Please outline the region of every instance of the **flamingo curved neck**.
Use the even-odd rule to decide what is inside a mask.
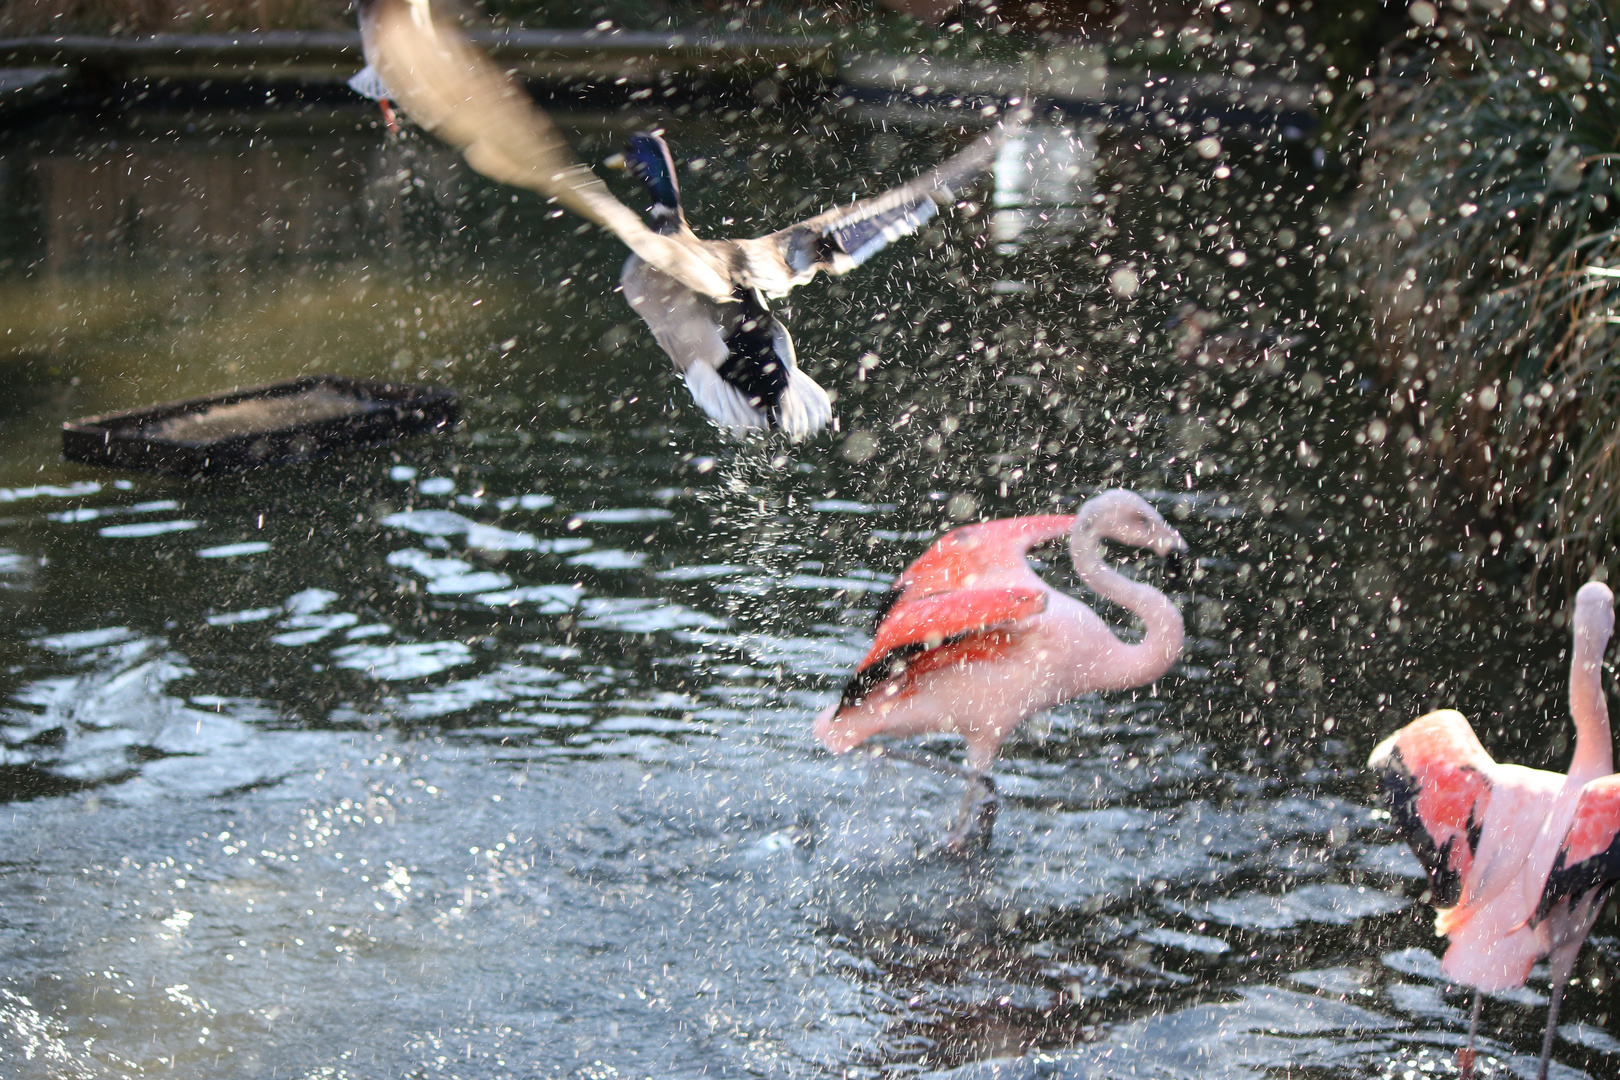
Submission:
[[[1577,626],[1572,654],[1569,698],[1570,710],[1576,729],[1576,743],[1569,770],[1570,780],[1578,785],[1614,772],[1611,731],[1601,677],[1602,658],[1609,639],[1609,632]]]
[[[1146,684],[1160,678],[1180,655],[1184,639],[1184,625],[1180,611],[1170,599],[1152,586],[1129,579],[1103,561],[1100,549],[1101,535],[1083,514],[1077,521],[1071,537],[1071,554],[1074,566],[1081,580],[1099,595],[1127,609],[1143,621],[1146,633],[1139,643],[1127,644],[1114,637],[1125,663],[1109,668],[1109,683],[1121,688]]]

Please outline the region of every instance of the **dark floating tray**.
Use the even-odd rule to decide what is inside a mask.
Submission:
[[[411,435],[453,429],[458,419],[456,394],[448,388],[405,385],[336,376],[317,375],[185,401],[70,421],[63,424],[63,454],[69,460],[100,466],[188,476],[205,475],[309,460],[349,449],[386,444]]]

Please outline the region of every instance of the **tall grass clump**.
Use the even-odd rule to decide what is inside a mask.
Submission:
[[[1579,0],[1570,4],[1514,0],[1497,11],[1441,17],[1439,5],[1413,5],[1437,17],[1412,50],[1368,84],[1360,126],[1366,137],[1356,212],[1343,229],[1352,285],[1359,290],[1372,324],[1370,339],[1388,391],[1388,411],[1360,436],[1445,464],[1505,540],[1539,561],[1584,563],[1620,534],[1620,157],[1620,0]]]

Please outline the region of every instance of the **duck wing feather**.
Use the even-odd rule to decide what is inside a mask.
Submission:
[[[724,302],[732,300],[733,286],[720,269],[702,256],[700,247],[658,234],[609,192],[598,176],[575,160],[569,147],[550,120],[519,85],[451,25],[431,18],[426,4],[409,0],[370,0],[363,6],[377,72],[396,100],[417,123],[461,152],[470,166],[491,179],[535,191],[594,223],[612,231],[642,259],[695,291]]]
[[[793,287],[807,282],[820,270],[837,276],[851,271],[892,242],[916,232],[937,214],[939,205],[954,202],[959,192],[988,170],[994,160],[1001,135],[992,131],[939,165],[907,183],[849,205],[830,210],[749,243],[768,245],[788,268],[786,281],[757,283],[768,295],[781,296]]]

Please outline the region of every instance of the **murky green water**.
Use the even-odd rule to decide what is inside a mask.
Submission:
[[[1401,1077],[1449,1069],[1467,1000],[1440,982],[1416,865],[1378,821],[1358,766],[1378,737],[1434,704],[1464,707],[1501,757],[1552,765],[1563,749],[1561,605],[1531,593],[1384,451],[1410,432],[1373,430],[1343,313],[1316,295],[1319,175],[1306,148],[1232,139],[1209,161],[1185,133],[1036,131],[1073,172],[1018,216],[989,196],[849,277],[796,292],[790,318],[801,361],[836,396],[841,428],[801,445],[730,442],[706,425],[615,287],[622,248],[574,220],[478,181],[421,138],[388,146],[361,112],[223,122],[206,114],[45,121],[5,136],[0,424],[0,1071],[9,1077],[613,1077],[954,1075],[958,1077]],[[1189,648],[1173,675],[1144,692],[1076,700],[1015,739],[998,770],[1005,803],[992,850],[967,864],[927,855],[960,793],[911,765],[829,759],[808,728],[867,645],[869,613],[888,581],[954,518],[1042,512],[1114,483],[1141,490],[1178,522],[1200,559],[1185,594]],[[312,371],[443,382],[463,394],[465,422],[455,436],[203,483],[101,473],[58,460],[60,421]],[[830,112],[670,121],[698,231],[758,233],[916,170],[961,135],[905,116]],[[1620,1060],[1611,988],[1620,954],[1612,910],[1584,955],[1556,1053],[1566,1076],[1611,1076]],[[1487,1005],[1491,1075],[1522,1075],[1538,1043],[1544,980]],[[567,117],[583,154],[605,155],[637,117]],[[1075,586],[1058,551],[1045,571]]]

